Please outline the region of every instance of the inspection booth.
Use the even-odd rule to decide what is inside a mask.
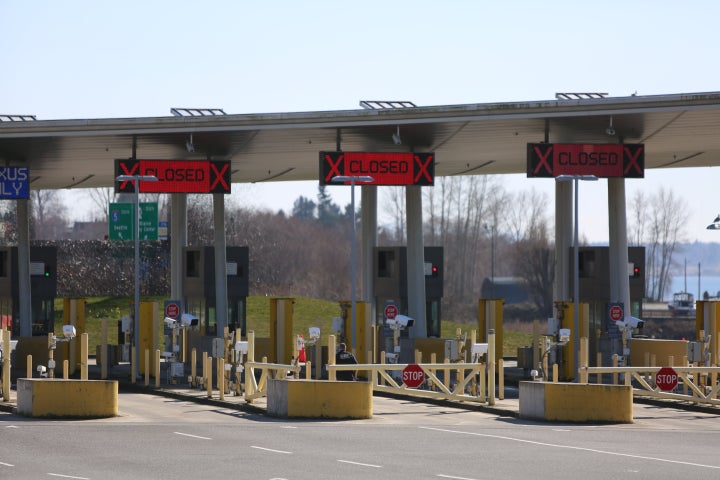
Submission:
[[[216,291],[214,247],[210,246],[185,247],[183,253],[183,310],[198,319],[197,325],[191,328],[188,334],[188,352],[194,347],[199,352],[212,350],[212,339],[223,335],[222,331],[218,332],[216,304]],[[228,246],[226,250],[226,264],[228,319],[228,326],[231,333],[241,328],[242,336],[246,336],[246,307],[249,290],[249,249],[245,246]]]
[[[401,246],[395,247],[375,247],[374,252],[373,272],[374,278],[374,292],[377,308],[377,315],[375,324],[383,327],[379,330],[378,343],[381,349],[393,352],[393,331],[387,324],[385,315],[387,305],[394,305],[397,314],[408,315],[407,247]],[[411,327],[402,329],[399,333],[401,350],[405,352],[412,352],[411,338],[441,337],[441,302],[443,295],[444,260],[442,247],[424,247],[424,268],[426,315],[427,332],[410,332]]]

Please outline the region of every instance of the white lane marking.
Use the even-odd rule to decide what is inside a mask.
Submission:
[[[5,427],[8,428],[15,428],[15,429],[19,428],[18,426],[14,425],[9,425]]]
[[[178,435],[185,436],[198,439],[208,440],[212,440],[212,438],[194,435],[180,432],[173,432],[173,433]]]
[[[280,428],[287,429],[296,429],[299,427],[293,426],[283,426]]]
[[[14,467],[14,465],[12,464],[1,462],[0,463],[1,466]]]
[[[548,443],[529,440],[503,436],[450,430],[431,427],[420,427],[418,428],[450,433],[454,433],[513,441],[517,442],[557,448],[562,448],[572,450],[583,451],[595,453],[646,460],[676,464],[714,469],[720,469],[720,466],[703,464],[653,457],[616,452],[566,445]]]
[[[357,462],[346,460],[339,459],[336,461],[343,463],[351,464],[353,465],[369,467],[376,468],[381,468],[383,467],[379,465],[369,464]]]
[[[292,452],[286,451],[278,450],[267,448],[256,446],[251,446],[251,448],[253,448],[266,451],[277,453],[290,454],[292,454]]]
[[[441,474],[437,474],[436,476],[438,477],[451,479],[460,480],[476,480],[471,478],[463,477],[453,476]]]
[[[82,477],[66,475],[59,474],[53,473],[48,473],[49,476],[53,476],[57,477],[73,479],[80,480],[90,480],[90,479],[86,477]]]

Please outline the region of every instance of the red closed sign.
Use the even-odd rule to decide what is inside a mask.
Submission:
[[[402,374],[402,380],[405,385],[409,388],[416,388],[422,384],[425,379],[424,373],[421,367],[417,364],[409,364],[403,369]]]

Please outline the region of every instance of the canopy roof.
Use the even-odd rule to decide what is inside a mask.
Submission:
[[[317,180],[319,170],[319,151],[341,149],[345,151],[423,151],[436,153],[435,175],[526,173],[526,144],[547,141],[555,143],[645,143],[645,168],[720,166],[720,92],[665,95],[569,99],[523,102],[373,109],[288,113],[190,116],[46,121],[0,115],[0,164],[30,167],[32,189],[85,188],[114,186],[114,159],[132,157],[134,141],[137,159],[200,160],[232,160],[232,183],[274,181]],[[397,145],[392,138],[398,129],[402,143]],[[615,131],[614,136],[606,133],[610,125]],[[186,148],[190,139],[195,150]]]

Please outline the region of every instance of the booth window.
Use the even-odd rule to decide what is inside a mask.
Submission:
[[[186,277],[200,277],[200,251],[188,250],[190,251],[186,251]]]
[[[378,251],[378,277],[383,278],[393,278],[395,275],[395,251]]]

